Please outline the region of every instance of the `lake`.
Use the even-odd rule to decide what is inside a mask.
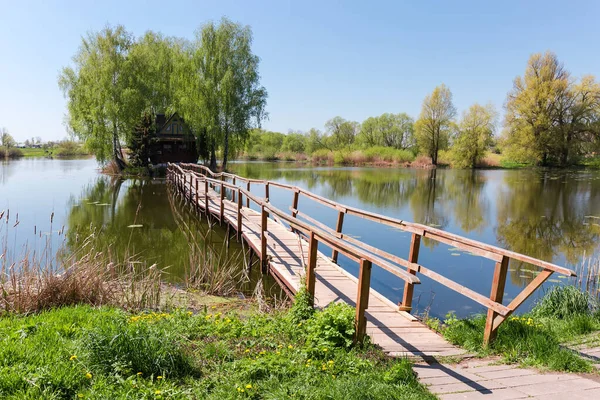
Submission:
[[[584,258],[600,255],[600,171],[580,170],[462,170],[446,169],[430,170],[383,168],[310,167],[288,163],[239,162],[229,165],[232,172],[250,178],[271,180],[298,186],[340,203],[409,221],[421,223],[575,269],[579,268]],[[217,249],[224,248],[225,230],[219,227],[209,229],[205,219],[199,220],[167,189],[164,179],[115,179],[99,174],[97,163],[92,159],[74,160],[22,159],[0,163],[0,210],[10,210],[10,221],[0,225],[4,248],[13,255],[20,254],[25,245],[30,250],[53,252],[62,246],[75,246],[78,240],[93,233],[116,253],[135,254],[168,270],[167,280],[179,282],[190,267],[190,234],[197,240],[208,241]],[[494,262],[424,239],[419,257],[419,263],[482,294],[489,295]],[[441,317],[452,310],[461,317],[484,309],[478,304],[422,276],[422,284],[415,286],[415,311]],[[407,258],[411,234],[348,215],[344,222],[344,232],[380,249]],[[508,303],[538,273],[536,267],[511,261],[503,303]],[[394,302],[402,299],[403,281],[375,266],[372,276],[372,286]],[[298,209],[334,228],[338,213],[327,207],[302,198]],[[291,204],[291,193],[271,187],[270,200],[279,208],[286,211]],[[554,274],[544,287],[576,283],[575,278],[566,279]],[[260,277],[256,267],[251,278],[241,289],[249,295]],[[357,264],[340,255],[338,263],[356,276]],[[543,291],[539,290],[519,311],[525,311]],[[277,291],[272,280],[266,280],[269,294]],[[232,243],[230,251],[242,251],[238,243]]]

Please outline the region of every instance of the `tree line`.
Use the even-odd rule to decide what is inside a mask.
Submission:
[[[193,40],[163,36],[159,33],[149,31],[140,38],[136,38],[122,26],[108,27],[99,32],[91,32],[85,37],[73,59],[73,65],[63,68],[59,76],[59,84],[68,101],[67,125],[77,137],[81,138],[99,161],[113,160],[121,170],[125,165],[121,144],[132,142],[149,115],[178,112],[185,120],[191,131],[203,141],[204,156],[210,159],[212,168],[216,167],[216,153],[221,152],[223,169],[227,165],[228,157],[246,138],[250,129],[258,127],[266,115],[265,111],[267,92],[260,84],[260,76],[258,72],[259,58],[251,52],[252,33],[250,28],[223,18],[219,23],[206,23],[196,32]]]
[[[326,121],[323,131],[313,128],[307,132],[291,131],[286,135],[275,132],[256,130],[250,134],[245,149],[249,155],[260,151],[271,156],[280,151],[311,154],[322,149],[330,151],[366,149],[372,147],[384,147],[411,151],[414,155],[421,154],[431,157],[431,164],[438,165],[440,152],[447,149],[451,164],[460,167],[476,167],[491,149],[503,152],[506,158],[516,162],[537,165],[565,166],[576,163],[583,157],[600,150],[600,86],[593,76],[585,76],[579,80],[573,78],[552,52],[542,54],[533,54],[528,61],[524,76],[516,78],[506,100],[504,122],[499,136],[498,113],[492,104],[473,104],[458,117],[450,89],[443,84],[435,88],[423,101],[420,113],[416,121],[405,113],[393,114],[386,113],[376,117],[369,117],[361,123],[344,119],[338,116]]]

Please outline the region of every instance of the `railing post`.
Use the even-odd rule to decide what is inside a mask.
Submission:
[[[358,286],[358,291],[356,305],[355,328],[355,337],[354,339],[355,343],[361,343],[366,333],[366,324],[367,324],[365,312],[368,307],[368,303],[370,287],[370,283],[371,269],[372,265],[371,261],[361,258],[360,263]]]
[[[267,213],[264,204],[261,204],[261,253],[260,255],[263,273],[266,273],[267,269]]]
[[[236,203],[236,193],[233,189],[232,192],[232,202]],[[235,187],[236,184],[236,179],[237,178],[233,177],[232,182]]]
[[[192,181],[193,177],[191,172],[189,175],[189,198],[190,204],[192,201],[192,192],[193,186]]]
[[[313,232],[311,230],[309,237],[308,261],[308,265],[306,265],[306,289],[309,294],[310,300],[313,306],[314,306],[315,287],[316,281],[317,252],[318,248],[318,242]]]
[[[197,177],[195,177],[195,203],[196,207],[199,207],[199,194],[198,181],[199,181]]]
[[[225,192],[225,188],[223,182],[224,181],[221,181],[220,192],[220,221],[221,225],[223,223],[224,215],[224,204]]]
[[[267,202],[269,202],[269,184],[268,180],[265,184],[265,197]]]
[[[204,180],[205,192],[205,212],[207,216],[207,221],[210,213],[209,210],[209,185],[207,177],[205,176]]]
[[[495,265],[495,267],[491,290],[490,299],[493,301],[501,304],[503,300],[503,296],[504,292],[509,261],[510,261],[509,257],[503,256],[501,261],[498,261]],[[484,334],[484,345],[487,346],[496,338],[498,327],[494,327],[494,318],[498,315],[495,311],[488,309]]]
[[[246,200],[246,207],[249,208],[250,208],[250,199],[247,195]],[[250,192],[250,187],[251,185],[250,181],[248,181],[246,187],[247,192],[251,193]]]
[[[402,304],[400,305],[399,310],[404,311],[410,312],[412,308],[412,301],[414,289],[414,284],[409,282],[405,282],[404,289]],[[411,239],[410,252],[409,250],[408,262],[413,263],[417,263],[419,254],[421,235],[413,233]],[[416,275],[416,271],[409,268],[407,272],[413,275]]]
[[[237,230],[238,240],[241,240],[242,236],[242,226],[243,228],[242,221],[242,212],[241,214],[242,206],[242,195],[240,190],[238,187],[237,192]]]
[[[336,226],[336,232],[341,233],[344,219],[345,212],[341,210],[338,212],[338,216]],[[332,251],[332,256],[331,258],[334,263],[337,263],[338,256],[338,252],[335,248]]]

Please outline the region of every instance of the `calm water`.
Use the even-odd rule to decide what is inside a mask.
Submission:
[[[236,163],[231,165],[233,172],[246,177],[273,180],[299,186],[338,202],[398,218],[422,223],[576,269],[583,257],[600,253],[600,171],[510,171],[494,170],[484,171],[353,168],[306,168],[290,164]],[[164,180],[113,180],[99,174],[94,160],[65,160],[23,159],[0,163],[0,210],[11,209],[10,226],[0,225],[9,253],[18,254],[25,245],[39,251],[51,244],[52,252],[61,246],[69,246],[95,229],[100,229],[98,236],[117,253],[135,253],[161,266],[169,266],[169,279],[176,281],[182,277],[190,262],[188,239],[191,230],[218,247],[226,234],[220,229],[209,231],[205,222],[200,222],[168,192]],[[494,262],[429,241],[423,241],[419,263],[483,294],[489,294]],[[461,316],[482,310],[481,306],[421,276],[422,284],[416,286],[414,302],[420,312],[430,307],[432,315],[442,316],[452,310]],[[344,232],[399,256],[407,257],[410,239],[408,233],[347,215],[344,222]],[[536,269],[531,266],[512,262],[506,289],[505,305],[535,276]],[[403,281],[375,267],[372,278],[373,286],[393,301],[401,301]],[[334,228],[337,212],[302,198],[299,205],[300,210]],[[291,205],[292,194],[271,187],[271,201],[283,211]],[[356,275],[358,265],[340,255],[339,264]],[[545,286],[565,284],[569,281],[555,275]],[[19,225],[13,228],[18,213]],[[232,243],[233,251],[240,248]]]

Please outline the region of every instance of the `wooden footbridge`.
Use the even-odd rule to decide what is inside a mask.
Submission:
[[[420,284],[419,273],[475,301],[488,309],[484,339],[487,344],[495,338],[498,328],[530,295],[554,273],[576,276],[572,270],[527,256],[419,224],[407,222],[340,204],[297,187],[270,181],[250,179],[227,173],[214,173],[207,168],[196,164],[168,164],[167,178],[194,207],[234,229],[238,238],[249,245],[261,261],[263,271],[269,273],[286,289],[293,294],[299,289],[302,278],[317,307],[324,307],[333,302],[342,301],[356,307],[356,340],[361,340],[366,333],[390,355],[427,356],[455,356],[463,351],[451,345],[410,314],[414,284]],[[455,247],[496,262],[489,296],[484,296],[417,263],[421,238],[426,238]],[[344,215],[352,215],[409,232],[413,235],[406,259],[371,246],[343,233]],[[541,267],[541,272],[507,305],[502,304],[508,266],[511,259]],[[395,304],[370,287],[371,268],[380,267],[405,281],[402,304]],[[329,227],[297,209],[302,196],[337,210],[338,216],[335,229]],[[288,213],[273,206],[269,201],[269,187],[283,188],[291,193],[291,206]],[[337,257],[341,253],[359,264],[358,279],[337,265]],[[332,249],[332,255],[326,255],[317,249],[319,242]],[[251,204],[255,205],[260,211],[251,208]]]

